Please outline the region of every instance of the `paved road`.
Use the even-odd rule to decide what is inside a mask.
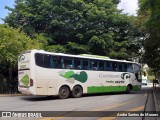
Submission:
[[[86,120],[110,120],[114,119],[123,120],[128,119],[128,117],[117,117],[118,113],[122,116],[123,115],[125,115],[124,111],[128,111],[127,114],[128,116],[129,111],[134,111],[129,115],[133,115],[136,116],[136,114],[133,114],[134,112],[139,111],[144,111],[145,105],[147,98],[147,96],[150,91],[150,87],[148,86],[144,86],[141,91],[133,92],[130,94],[119,93],[113,94],[90,95],[86,95],[80,98],[59,99],[56,97],[50,98],[39,96],[25,96],[5,97],[0,97],[0,111],[33,111],[33,112],[37,111],[61,111],[55,114],[60,116],[61,117],[44,118],[30,118],[30,120],[47,120],[57,119],[64,120],[62,119],[73,120],[81,120],[82,118]],[[129,117],[130,119],[134,120],[142,120],[142,117]],[[53,113],[47,112],[43,112],[42,115],[43,117],[46,113],[50,115],[54,114]],[[120,112],[101,112],[98,111],[118,111]],[[10,120],[21,120],[22,118],[17,118],[17,117],[13,119]],[[9,120],[11,119],[9,118],[2,118],[5,120]],[[64,117],[68,115],[70,115],[73,117]],[[112,116],[105,118],[106,114],[108,115],[106,116]],[[76,116],[83,116],[77,118]],[[23,118],[24,119],[29,120],[28,118]],[[95,116],[93,117],[88,117],[90,116]]]

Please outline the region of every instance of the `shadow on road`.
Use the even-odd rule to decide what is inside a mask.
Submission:
[[[84,98],[89,97],[89,98],[94,97],[104,96],[117,95],[125,95],[136,94],[134,95],[139,94],[149,93],[148,92],[148,87],[142,87],[142,90],[140,91],[130,91],[132,92],[128,94],[124,92],[117,92],[103,93],[98,93],[86,94],[82,94],[84,95],[80,98]],[[64,99],[59,99],[59,97],[57,96],[21,96],[20,99],[33,102],[42,101],[58,100],[66,100]],[[79,98],[74,98],[70,96],[68,99],[77,99]]]
[[[66,100],[64,99],[59,99],[59,97],[57,96],[21,96],[20,99],[33,102],[42,101],[58,100]],[[102,96],[117,95],[126,95],[124,94],[128,95],[130,95],[124,92],[112,92],[110,93],[98,93],[86,94],[82,94],[84,95],[80,98],[91,97],[97,97]],[[129,94],[140,94],[143,92],[139,91],[133,91]],[[74,98],[71,96],[67,99],[77,99],[79,98]]]
[[[60,99],[56,96],[22,96],[24,97],[19,98],[23,100],[35,102],[40,101],[44,101],[55,100]]]

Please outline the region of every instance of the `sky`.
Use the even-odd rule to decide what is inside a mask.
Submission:
[[[136,15],[138,7],[138,0],[121,0],[120,4],[118,5],[118,9],[123,9],[123,13],[128,13],[130,15]]]
[[[5,6],[9,6],[9,7],[13,8],[14,4],[14,0],[0,0],[0,23],[4,23],[3,22],[1,19],[1,18],[5,18],[5,16],[7,16],[9,11],[6,9],[5,10]]]
[[[136,10],[138,9],[138,5],[136,4],[138,4],[138,0],[121,0],[121,2],[118,6],[118,9],[123,9],[123,13],[128,13],[130,15],[136,15]],[[0,0],[0,24],[4,22],[1,20],[1,18],[5,18],[8,14],[9,11],[5,9],[5,6],[8,6],[12,8],[14,7],[14,0]]]

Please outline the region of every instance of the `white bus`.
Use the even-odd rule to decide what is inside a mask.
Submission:
[[[71,95],[76,98],[82,96],[82,94],[91,93],[117,92],[124,91],[128,93],[132,90],[141,90],[141,78],[140,65],[134,62],[122,60],[115,60],[104,56],[86,55],[88,54],[76,55],[72,55],[60,53],[55,53],[47,52],[43,50],[31,50],[23,53],[19,55],[18,60],[18,77],[19,83],[18,88],[21,93],[31,95],[44,95],[48,96],[57,95],[61,98],[67,98]]]

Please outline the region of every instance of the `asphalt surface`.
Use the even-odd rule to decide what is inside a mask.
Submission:
[[[132,92],[131,94],[119,93],[96,94],[92,95],[86,95],[80,98],[59,99],[58,97],[54,97],[50,98],[42,96],[6,96],[0,97],[0,110],[1,112],[11,112],[11,113],[14,118],[10,118],[8,117],[4,118],[0,118],[0,120],[53,120],[57,119],[64,120],[83,120],[81,119],[88,120],[114,120],[112,119],[119,120],[129,120],[127,119],[134,120],[156,120],[156,117],[145,117],[142,115],[148,112],[146,111],[155,111],[155,109],[153,97],[153,92],[151,86],[144,86],[141,91]],[[26,114],[26,117],[31,116],[35,116],[31,114],[28,115],[28,111],[30,113],[37,113],[37,118],[24,118]],[[40,118],[41,115],[44,118]],[[19,115],[21,117],[16,117]],[[4,117],[6,114],[4,113]],[[126,117],[126,113],[128,117]],[[14,112],[15,114],[12,113]],[[122,116],[124,115],[125,117]],[[138,117],[136,116],[139,115]]]

